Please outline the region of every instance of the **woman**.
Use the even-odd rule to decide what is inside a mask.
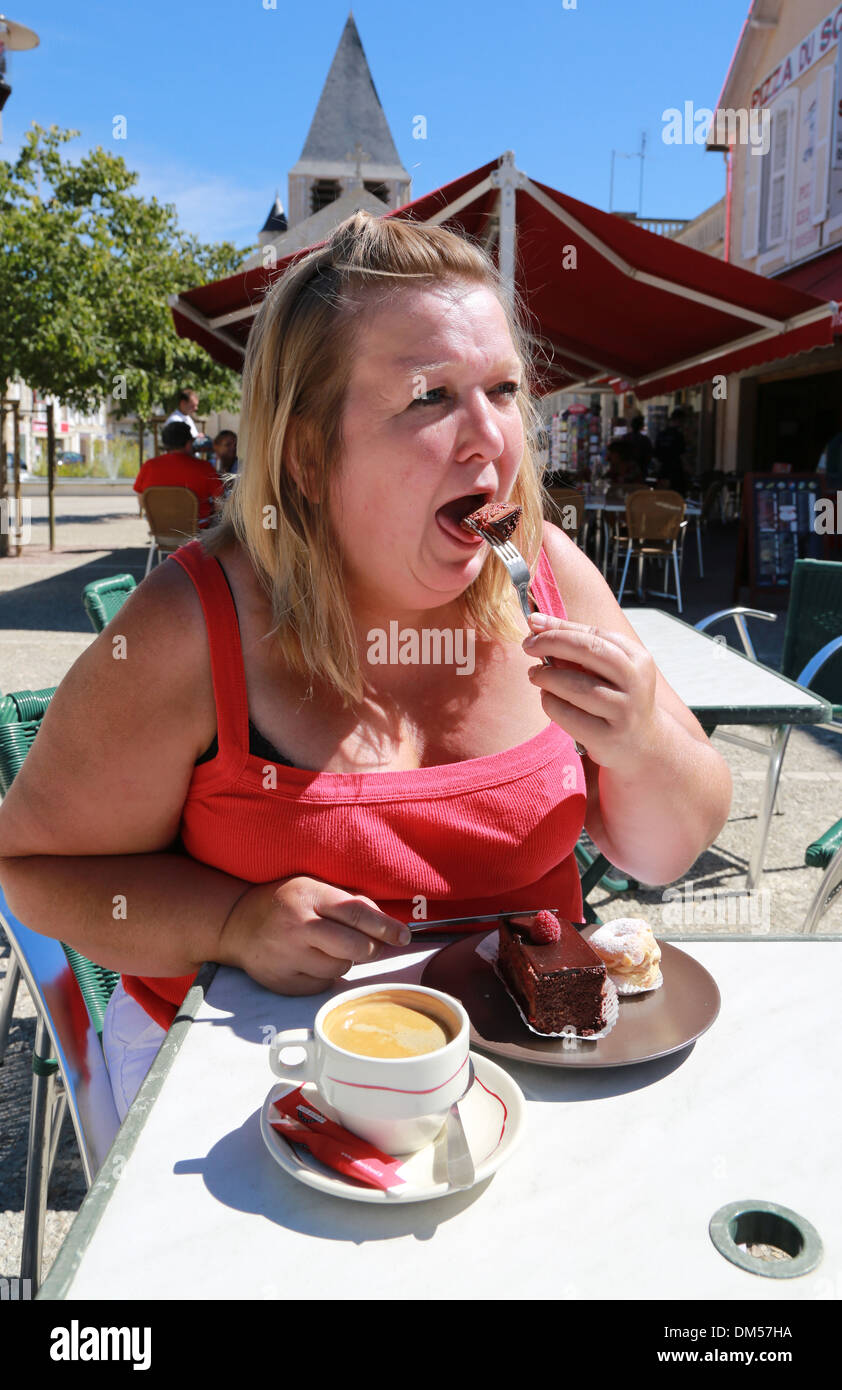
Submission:
[[[477,248],[448,232],[358,213],[279,281],[265,300],[251,335],[244,379],[244,467],[219,528],[154,571],[67,675],[45,717],[38,739],[0,812],[0,875],[12,910],[33,929],[62,939],[124,977],[107,1011],[104,1045],[119,1109],[125,1111],[194,973],[206,959],[237,966],[278,994],[324,992],[352,966],[407,941],[409,918],[552,905],[579,921],[582,901],[572,849],[583,825],[614,864],[648,883],[668,882],[686,871],[722,827],[730,802],[730,774],[697,722],[656,670],[597,570],[561,531],[541,521],[541,493],[527,439],[531,426],[524,338],[506,307],[493,268]],[[510,499],[524,507],[517,541],[535,570],[534,591],[544,611],[528,634],[509,579],[484,542],[462,532],[458,520],[483,501]],[[425,633],[436,635],[438,659],[417,661]]]

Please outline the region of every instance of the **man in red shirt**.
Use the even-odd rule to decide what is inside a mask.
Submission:
[[[187,423],[174,421],[165,425],[161,435],[162,442],[168,451],[143,463],[133,485],[135,491],[140,494],[151,486],[173,486],[186,487],[196,494],[199,505],[198,516],[200,523],[213,515],[213,499],[223,494],[225,484],[208,460],[193,456],[193,437]]]

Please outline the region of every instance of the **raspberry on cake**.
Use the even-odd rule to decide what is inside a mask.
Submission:
[[[541,910],[531,918],[512,918],[518,925],[522,925],[530,941],[539,944],[561,940],[561,926],[558,916],[550,910]]]
[[[488,503],[464,518],[461,523],[462,528],[474,534],[473,526],[482,531],[489,530],[494,537],[504,541],[509,539],[518,525],[523,509],[517,505],[505,503]]]
[[[586,1037],[601,1032],[606,1022],[605,1006],[606,966],[571,922],[548,910],[530,916],[500,917],[497,967],[503,982],[532,1027],[539,1032],[556,1035],[571,1026],[577,1035]]]

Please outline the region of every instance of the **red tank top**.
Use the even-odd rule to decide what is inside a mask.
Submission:
[[[551,721],[538,735],[508,751],[438,766],[360,774],[320,772],[273,763],[250,753],[246,682],[235,606],[220,564],[194,540],[171,557],[187,571],[199,595],[207,627],[218,728],[218,755],[194,768],[180,824],[182,845],[194,859],[254,884],[304,874],[371,898],[382,910],[402,921],[436,918],[551,906],[576,923],[583,919],[580,881],[573,850],[583,826],[587,794],[583,768],[571,737]],[[123,976],[124,987],[161,1026],[168,1029],[193,978],[147,978]],[[533,590],[543,612],[567,616],[546,555],[542,550]]]

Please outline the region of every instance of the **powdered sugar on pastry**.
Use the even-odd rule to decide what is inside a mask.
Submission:
[[[603,925],[589,937],[589,943],[601,958],[623,993],[623,984],[636,991],[656,988],[663,982],[659,966],[662,952],[648,925],[643,919],[620,918]]]

